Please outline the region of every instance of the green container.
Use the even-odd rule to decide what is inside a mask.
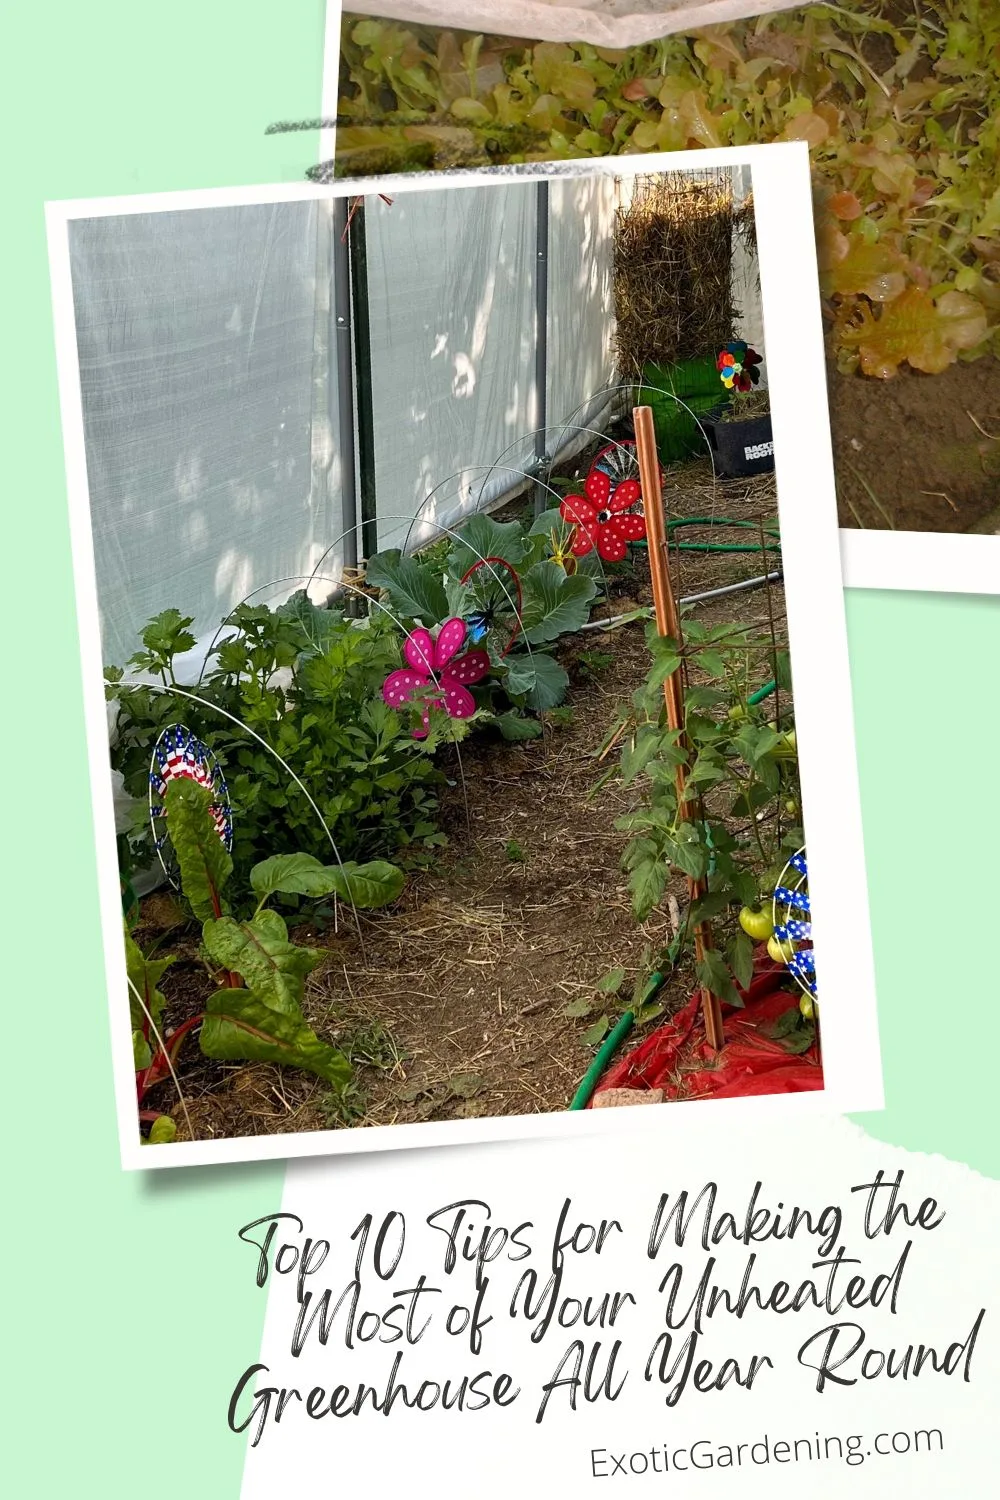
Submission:
[[[715,353],[671,364],[647,364],[643,371],[643,381],[638,400],[652,409],[660,458],[665,465],[708,453],[709,445],[697,421],[720,416],[730,404],[731,399],[721,384]]]

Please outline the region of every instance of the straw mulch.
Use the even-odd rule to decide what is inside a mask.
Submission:
[[[733,301],[732,272],[734,231],[752,244],[753,216],[750,201],[738,208],[734,202],[731,177],[727,170],[697,174],[673,172],[638,179],[631,201],[616,214],[614,253],[614,282],[619,370],[639,377],[646,362],[669,363],[699,356],[730,341],[739,312]]]

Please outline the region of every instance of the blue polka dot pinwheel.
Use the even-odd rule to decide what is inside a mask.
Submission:
[[[773,893],[772,908],[774,935],[786,954],[785,961],[787,968],[805,995],[812,1001],[816,999],[817,989],[814,953],[812,943],[811,907],[808,891],[808,871],[804,848],[794,854],[785,866]]]

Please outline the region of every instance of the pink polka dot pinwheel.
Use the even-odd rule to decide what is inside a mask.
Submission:
[[[559,506],[561,516],[576,527],[571,549],[576,556],[584,556],[596,546],[599,556],[606,561],[621,561],[626,557],[628,543],[646,537],[646,525],[643,516],[630,510],[641,498],[641,490],[637,479],[626,479],[613,487],[609,474],[593,467],[585,482],[586,495],[568,495]]]
[[[429,707],[443,707],[453,719],[469,718],[475,711],[475,701],[466,684],[479,683],[488,673],[492,664],[486,650],[471,650],[459,657],[458,653],[466,641],[467,625],[461,618],[451,618],[442,625],[435,640],[427,629],[419,626],[408,635],[402,650],[409,666],[392,672],[383,683],[383,700],[393,708],[401,708],[419,692],[430,688],[424,700],[422,726],[414,730],[414,737],[423,738],[429,733]]]

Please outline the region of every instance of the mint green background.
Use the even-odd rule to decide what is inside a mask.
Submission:
[[[315,135],[264,138],[270,121],[320,113],[324,0],[174,0],[165,7],[115,0],[8,7],[3,35],[3,229],[0,233],[0,375],[3,611],[9,686],[2,709],[4,930],[7,954],[2,990],[3,1221],[4,1441],[0,1461],[6,1491],[21,1500],[191,1496],[193,1500],[236,1500],[244,1445],[225,1428],[225,1406],[235,1373],[258,1357],[264,1307],[234,1230],[280,1202],[282,1165],[126,1175],[119,1168],[81,706],[43,202],[54,199],[298,180],[319,149]]]
[[[155,10],[128,0],[97,0],[88,6],[23,6],[4,37],[11,66],[4,93],[5,231],[0,237],[4,634],[8,664],[3,737],[5,930],[3,1082],[5,1371],[12,1387],[2,1468],[15,1496],[237,1500],[244,1449],[223,1425],[232,1374],[257,1355],[265,1298],[252,1286],[234,1228],[279,1203],[281,1165],[138,1175],[119,1171],[83,733],[43,210],[45,199],[297,180],[319,148],[314,136],[263,137],[269,121],[319,112],[324,0],[281,5],[260,0],[182,0]],[[941,1153],[1000,1177],[992,1086],[1000,1019],[988,957],[997,913],[996,664],[1000,658],[1000,599],[852,593],[848,609],[888,1110],[863,1119],[872,1135],[910,1148]]]

